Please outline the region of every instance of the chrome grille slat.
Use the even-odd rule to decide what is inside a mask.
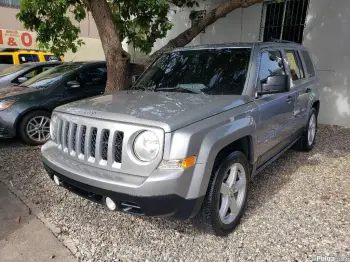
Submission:
[[[72,121],[68,121],[58,118],[58,147],[73,158],[77,158],[81,161],[87,161],[93,164],[97,164],[109,168],[120,169],[122,160],[122,150],[123,146],[124,132],[112,129],[101,128],[95,125],[81,125]]]

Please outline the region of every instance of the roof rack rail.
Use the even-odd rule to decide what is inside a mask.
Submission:
[[[34,51],[38,52],[39,51],[44,51],[44,52],[47,50],[35,49],[29,49],[13,48],[1,48],[0,51],[3,52],[9,52],[24,51]]]
[[[265,42],[269,42],[284,43],[288,43],[299,44],[293,41],[284,40],[271,38],[271,39]]]

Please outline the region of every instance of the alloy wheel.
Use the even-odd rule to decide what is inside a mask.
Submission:
[[[36,116],[29,120],[26,127],[26,132],[29,138],[35,141],[40,142],[44,142],[49,139],[50,135],[50,118],[49,118],[45,116]]]

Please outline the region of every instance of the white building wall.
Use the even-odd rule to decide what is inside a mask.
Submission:
[[[304,45],[307,46],[313,55],[317,71],[320,78],[321,104],[319,123],[333,124],[350,127],[350,37],[350,0],[338,0],[334,1],[324,0],[311,0],[308,14],[306,27],[304,33]]]

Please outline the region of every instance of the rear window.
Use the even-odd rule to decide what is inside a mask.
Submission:
[[[52,55],[44,55],[45,61],[61,61],[61,59],[56,56]]]
[[[19,57],[19,60],[21,64],[31,62],[39,62],[39,58],[38,55],[34,54],[21,54],[17,57]]]
[[[308,52],[307,51],[303,51],[301,52],[306,66],[306,70],[309,77],[311,77],[315,76],[315,70],[310,56]]]
[[[0,64],[13,64],[13,56],[11,55],[0,55]]]

